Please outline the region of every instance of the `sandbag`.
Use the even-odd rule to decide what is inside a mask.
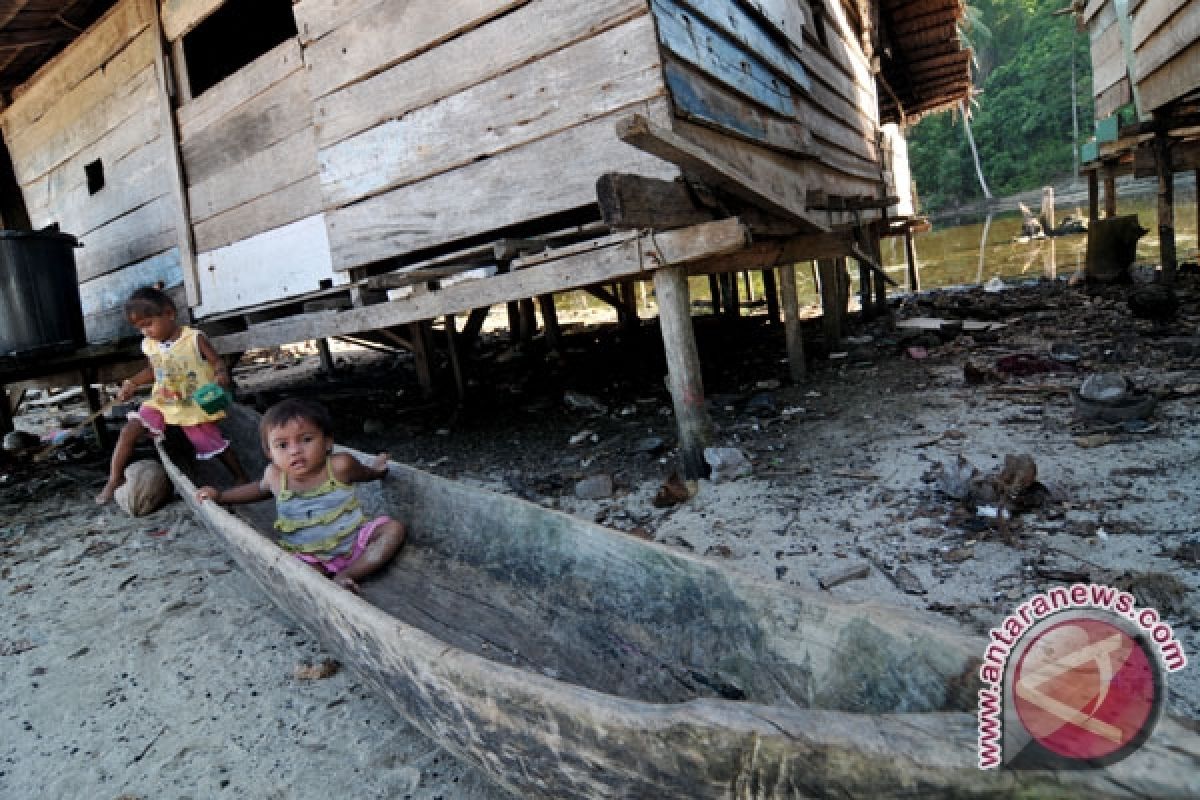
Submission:
[[[118,506],[132,517],[144,516],[157,510],[166,504],[173,495],[174,489],[162,465],[156,460],[140,460],[129,465],[125,471],[125,483],[118,487],[114,494],[114,498]]]

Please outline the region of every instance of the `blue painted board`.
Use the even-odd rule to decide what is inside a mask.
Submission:
[[[667,50],[714,79],[762,106],[790,119],[795,119],[797,115],[791,86],[755,56],[745,51],[742,46],[689,9],[674,0],[652,0],[652,8],[657,20],[660,41]]]
[[[806,92],[811,92],[811,84],[808,74],[792,45],[765,26],[761,19],[751,14],[739,0],[678,0],[680,5],[702,16],[735,41],[741,44],[745,51],[755,55],[795,87]]]

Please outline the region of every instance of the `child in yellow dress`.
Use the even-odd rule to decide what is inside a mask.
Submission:
[[[239,482],[247,479],[246,473],[216,423],[225,413],[210,414],[197,404],[192,395],[203,385],[214,382],[226,389],[231,387],[229,373],[213,346],[201,332],[178,323],[176,305],[167,294],[156,288],[146,287],[133,292],[124,309],[128,321],[144,335],[142,350],[149,361],[149,365],[123,383],[117,397],[118,402],[129,401],[139,386],[153,383],[151,395],[136,411],[130,413],[112,454],[108,481],[96,498],[98,504],[107,504],[124,481],[124,472],[130,461],[137,441],[147,432],[156,438],[163,436],[167,425],[178,425],[193,445],[198,459],[219,458]]]
[[[388,454],[380,453],[368,466],[349,453],[333,453],[332,422],[324,407],[301,399],[288,398],[271,407],[262,418],[260,429],[263,448],[270,461],[261,480],[222,490],[206,486],[197,490],[196,496],[199,501],[213,500],[223,504],[254,503],[275,496],[280,546],[333,579],[338,585],[358,593],[358,580],[386,566],[407,537],[405,524],[388,516],[366,517],[353,484],[360,482],[383,479],[387,473]]]

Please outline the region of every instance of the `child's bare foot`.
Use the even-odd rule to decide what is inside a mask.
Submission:
[[[96,505],[104,505],[108,503],[112,500],[116,490],[124,481],[119,481],[115,482],[110,480],[102,489],[95,499]]]
[[[333,576],[332,578],[335,583],[345,589],[355,594],[360,594],[360,589],[357,583],[351,578],[343,574]]]

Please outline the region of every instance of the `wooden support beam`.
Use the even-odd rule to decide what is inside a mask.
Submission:
[[[859,300],[861,313],[864,320],[871,320],[875,315],[875,309],[873,300],[872,281],[872,273],[869,265],[861,260],[857,260],[859,275]]]
[[[433,396],[435,390],[431,362],[432,349],[431,342],[431,326],[428,320],[419,320],[409,324],[411,342],[413,350],[415,367],[418,381],[423,397],[427,399]]]
[[[871,250],[871,254],[874,258],[879,269],[872,272],[872,284],[874,291],[874,306],[877,315],[888,317],[889,313],[887,302],[887,284],[890,282],[895,285],[894,281],[889,281],[889,277],[884,269],[881,242],[878,225],[869,225],[866,230]]]
[[[774,269],[762,269],[761,274],[766,302],[768,319],[772,325],[778,325],[780,321],[780,302]],[[794,268],[794,265],[785,265],[781,268]]]
[[[490,306],[484,306],[470,310],[468,318],[460,335],[460,340],[464,348],[468,348],[472,346],[479,335],[490,311]]]
[[[533,298],[521,298],[519,302],[520,312],[520,341],[524,343],[531,342],[537,333],[538,326],[535,306]]]
[[[555,304],[555,299],[552,293],[539,295],[538,302],[542,317],[548,346],[551,350],[562,351],[562,335]]]
[[[719,315],[721,311],[721,301],[719,281],[715,272],[708,274],[708,283],[711,307],[713,315]]]
[[[1088,220],[1089,224],[1096,222],[1099,218],[1099,177],[1096,169],[1087,170],[1088,192]]]
[[[1159,131],[1154,138],[1155,157],[1158,181],[1158,198],[1157,217],[1160,248],[1161,280],[1168,285],[1175,283],[1177,265],[1175,237],[1173,171],[1171,167],[1170,140],[1165,131]]]
[[[723,310],[726,317],[733,319],[740,317],[740,299],[736,277],[736,273],[725,272],[718,275],[718,279],[721,289]]]
[[[456,397],[461,405],[466,399],[466,389],[463,372],[460,362],[458,346],[455,315],[449,313],[444,319],[448,353],[455,385]]]
[[[213,337],[213,343],[219,352],[234,352],[326,336],[345,335],[432,318],[449,313],[461,313],[481,306],[505,303],[550,292],[561,292],[616,280],[628,276],[643,276],[659,267],[680,266],[741,250],[749,244],[749,230],[734,217],[677,230],[640,235],[628,232],[578,243],[513,261],[512,271],[362,308],[291,317],[265,322],[242,331]]]
[[[825,231],[826,227],[807,213],[804,187],[799,185],[797,179],[785,180],[778,173],[758,174],[753,167],[740,165],[719,157],[673,131],[654,124],[642,115],[634,114],[619,120],[616,125],[617,135],[622,141],[677,165],[687,173],[694,175],[705,183],[739,198],[772,214],[795,220],[815,231]]]
[[[1114,165],[1106,163],[1103,167],[1104,200],[1105,218],[1111,218],[1117,216],[1117,200],[1115,184],[1116,170]]]
[[[24,390],[19,390],[15,396],[11,395],[7,386],[0,385],[0,434],[5,434],[14,430],[14,426],[13,415],[16,407],[23,395]]]
[[[334,376],[337,370],[330,348],[329,343],[327,338],[321,337],[316,340],[321,369],[327,376]]]
[[[818,259],[818,267],[823,315],[823,329],[827,350],[833,351],[838,349],[841,339],[842,320],[845,308],[842,287],[843,260],[835,258]]]
[[[698,352],[691,320],[687,272],[682,266],[655,270],[653,277],[659,310],[660,327],[668,369],[667,382],[672,398],[678,432],[681,467],[685,480],[697,480],[708,475],[708,469],[703,453],[711,438],[711,425],[706,408]]]
[[[649,228],[661,230],[698,224],[720,218],[736,215],[757,236],[789,236],[804,233],[809,227],[787,218],[768,214],[738,198],[725,193],[718,197],[715,190],[696,181],[665,180],[624,173],[607,173],[597,180],[597,198],[604,224],[615,230],[637,230]]]
[[[911,292],[915,293],[920,291],[920,285],[919,264],[916,251],[913,233],[911,230],[906,228],[904,236],[908,282],[908,287]]]
[[[691,275],[710,274],[751,269],[768,269],[795,262],[853,255],[855,250],[852,234],[848,232],[832,232],[828,233],[800,235],[783,239],[770,239],[757,241],[748,247],[733,253],[696,262],[688,269]]]
[[[806,378],[806,366],[802,330],[799,315],[799,306],[795,264],[787,264],[779,268],[784,316],[786,349],[788,356],[790,377],[794,383],[801,383]]]

